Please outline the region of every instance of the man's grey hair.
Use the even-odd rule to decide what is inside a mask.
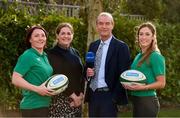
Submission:
[[[98,21],[99,17],[104,16],[108,16],[111,20],[113,24],[114,22],[113,18],[111,14],[107,12],[102,12],[98,15],[96,23]]]

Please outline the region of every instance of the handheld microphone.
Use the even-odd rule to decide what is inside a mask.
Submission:
[[[86,60],[86,66],[89,68],[94,68],[95,56],[96,55],[92,52],[87,52],[85,60]],[[93,77],[88,77],[88,82],[91,78]]]

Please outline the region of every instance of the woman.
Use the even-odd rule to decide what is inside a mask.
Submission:
[[[149,22],[141,24],[138,28],[136,37],[138,43],[141,50],[141,51],[135,58],[131,66],[131,69],[133,69],[141,71],[146,77],[146,85],[137,85],[137,84],[129,86],[126,85],[125,88],[130,90],[129,94],[131,95],[133,106],[133,117],[157,117],[160,106],[159,103],[157,96],[156,89],[160,89],[165,87],[165,82],[166,84],[165,77],[165,60],[163,56],[161,54],[158,48],[156,36],[156,31],[155,26],[151,23]]]
[[[33,26],[27,30],[26,41],[29,49],[28,49],[20,56],[16,65],[14,69],[14,71],[12,75],[12,83],[16,86],[22,88],[23,90],[22,89],[23,98],[20,104],[20,108],[22,113],[22,117],[47,117],[48,115],[48,109],[50,101],[51,91],[46,88],[44,82],[51,76],[53,71],[51,66],[48,61],[46,53],[43,51],[46,44],[47,38],[47,34],[44,28],[40,26]]]
[[[50,117],[80,117],[81,115],[81,107],[83,96],[83,80],[82,76],[83,71],[83,67],[79,54],[75,49],[71,47],[71,43],[73,39],[73,33],[74,35],[73,27],[68,23],[61,23],[57,28],[55,33],[56,33],[57,44],[51,49],[48,52],[48,58],[52,67],[53,67],[54,73],[55,74],[63,74],[67,76],[69,80],[69,84],[67,89],[62,93],[58,94],[57,96],[53,96],[51,105],[50,106]]]

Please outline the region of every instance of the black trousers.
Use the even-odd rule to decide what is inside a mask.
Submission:
[[[133,117],[157,117],[160,107],[159,100],[158,100],[157,96],[145,96],[141,97],[135,96],[131,96],[131,98],[133,106]]]
[[[49,112],[49,108],[47,107],[42,107],[44,108],[30,109],[21,109],[22,117],[48,117]]]
[[[89,117],[117,117],[117,105],[113,102],[112,97],[112,93],[109,91],[97,91],[93,92],[91,89],[90,93],[91,92],[89,104]]]

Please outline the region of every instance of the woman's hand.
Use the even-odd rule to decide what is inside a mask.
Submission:
[[[166,83],[165,76],[163,75],[158,76],[156,77],[156,81],[154,83],[148,84],[145,85],[136,83],[128,84],[123,84],[123,86],[125,89],[132,90],[143,90],[156,89],[160,89],[164,88]]]
[[[43,96],[48,95],[46,96],[51,96],[54,94],[50,93],[53,91],[48,89],[45,87],[45,82],[39,86],[34,85],[26,81],[22,76],[22,75],[16,72],[13,72],[12,78],[12,82],[14,85],[23,89],[29,90],[37,93]]]
[[[54,91],[50,89],[48,89],[45,85],[45,83],[41,84],[40,86],[36,86],[35,92],[36,92],[42,96],[46,96],[44,95],[48,96],[51,96],[55,94],[51,93]]]
[[[84,97],[83,93],[79,93],[81,94],[78,96],[74,93],[69,97],[73,100],[72,101],[70,104],[71,107],[79,107],[82,103]]]
[[[147,90],[148,88],[148,86],[146,85],[133,83],[131,84],[122,84],[125,89],[132,90]]]

